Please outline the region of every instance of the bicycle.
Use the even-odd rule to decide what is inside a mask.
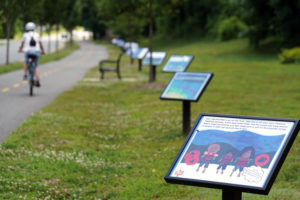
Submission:
[[[35,65],[35,61],[37,58],[37,56],[32,54],[28,55],[28,76],[29,88],[29,92],[30,96],[33,96],[33,89],[35,85],[36,81],[35,80],[35,70],[36,66]]]

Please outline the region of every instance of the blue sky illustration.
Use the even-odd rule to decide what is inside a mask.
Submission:
[[[181,61],[174,62],[174,61],[172,62],[168,62],[166,66],[165,65],[165,70],[171,70],[184,71],[187,64],[187,62]]]
[[[248,146],[253,146],[255,150],[256,154],[268,152],[276,152],[280,146],[283,140],[285,135],[267,136],[262,135],[252,132],[244,130],[232,132],[216,130],[206,130],[197,132],[192,142],[195,145],[208,145],[214,143],[226,143],[231,145],[237,149],[240,150]]]

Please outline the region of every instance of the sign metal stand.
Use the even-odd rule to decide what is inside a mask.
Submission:
[[[235,190],[229,190],[223,189],[222,192],[222,200],[242,200],[242,192]]]
[[[154,82],[156,79],[156,66],[155,65],[151,65],[150,68],[149,78],[149,82]]]
[[[183,117],[183,133],[188,134],[190,130],[190,122],[191,124],[190,120],[191,122],[190,117],[191,113],[190,109],[191,111],[190,101],[183,101],[183,113],[182,111]]]
[[[142,59],[138,59],[138,70],[141,71],[142,71]]]

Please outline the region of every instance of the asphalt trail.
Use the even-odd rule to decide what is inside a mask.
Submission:
[[[82,79],[85,73],[91,68],[97,65],[101,59],[106,59],[108,55],[105,47],[88,42],[79,42],[80,49],[61,60],[44,64],[40,66],[41,82],[41,88],[34,88],[34,96],[30,98],[28,84],[22,80],[23,70],[20,70],[6,74],[0,75],[0,102],[1,106],[0,113],[0,142],[3,142],[7,136],[31,114],[52,102],[58,95],[74,86],[78,81]]]

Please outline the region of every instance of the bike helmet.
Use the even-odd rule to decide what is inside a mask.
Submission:
[[[25,30],[28,31],[34,31],[35,29],[35,24],[32,22],[28,22],[25,27]]]

